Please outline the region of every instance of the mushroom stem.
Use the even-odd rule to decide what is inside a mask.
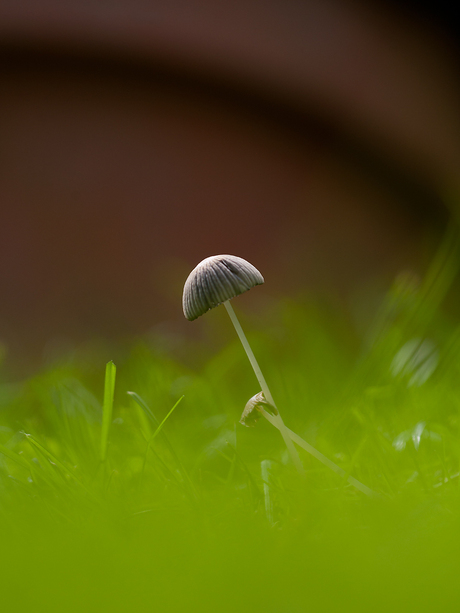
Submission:
[[[271,393],[257,361],[244,332],[231,305],[229,299],[223,303],[233,324],[241,342],[245,350],[258,381],[264,394],[265,398],[276,410],[277,414],[272,416],[271,424],[278,428],[283,438],[292,460],[298,472],[305,477],[305,472],[296,449],[289,434],[289,432],[283,421],[274,401]]]

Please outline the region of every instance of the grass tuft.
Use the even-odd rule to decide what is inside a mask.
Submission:
[[[457,312],[442,307],[455,278],[457,241],[450,234],[424,281],[397,279],[366,331],[332,309],[311,301],[287,301],[261,323],[251,322],[251,341],[273,388],[286,425],[305,440],[307,449],[298,448],[307,478],[298,477],[277,431],[263,419],[250,429],[237,423],[247,399],[259,391],[239,352],[237,339],[195,370],[143,343],[106,365],[102,407],[99,401],[104,371],[100,364],[61,363],[14,387],[0,388],[0,581],[5,611],[88,612],[106,610],[119,613],[141,610],[208,612],[258,611],[295,613],[308,610],[330,612],[459,611],[458,554],[460,544],[460,326]],[[356,484],[364,484],[379,496],[369,497]]]

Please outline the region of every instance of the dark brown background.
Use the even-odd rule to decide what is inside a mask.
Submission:
[[[424,267],[447,219],[446,198],[455,203],[460,147],[456,33],[412,6],[402,11],[393,4],[336,0],[236,0],[228,4],[202,0],[87,2],[3,0],[0,6],[0,288],[0,337],[9,348],[11,360],[38,359],[53,339],[68,339],[69,344],[93,337],[118,338],[145,332],[162,321],[181,322],[180,292],[186,275],[201,258],[218,253],[232,253],[249,259],[266,277],[265,296],[323,291],[348,295],[376,279],[389,281],[400,269]]]

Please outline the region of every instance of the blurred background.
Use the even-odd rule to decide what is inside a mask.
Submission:
[[[456,214],[460,149],[458,61],[460,32],[449,3],[328,0],[235,0],[226,4],[209,0],[82,0],[77,3],[66,0],[3,0],[0,7],[0,337],[12,370],[36,367],[50,356],[95,338],[117,341],[164,327],[186,334],[194,327],[181,316],[181,292],[187,274],[202,258],[222,252],[244,257],[259,268],[267,281],[257,303],[308,293],[333,295],[347,307],[359,296],[386,288],[401,271],[422,273],[440,240],[450,217]]]

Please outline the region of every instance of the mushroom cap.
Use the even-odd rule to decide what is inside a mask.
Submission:
[[[217,255],[206,258],[195,267],[186,280],[183,292],[183,311],[186,318],[191,321],[213,308],[234,297],[247,291],[253,287],[264,283],[264,279],[260,272],[252,265],[242,258],[230,255]]]

